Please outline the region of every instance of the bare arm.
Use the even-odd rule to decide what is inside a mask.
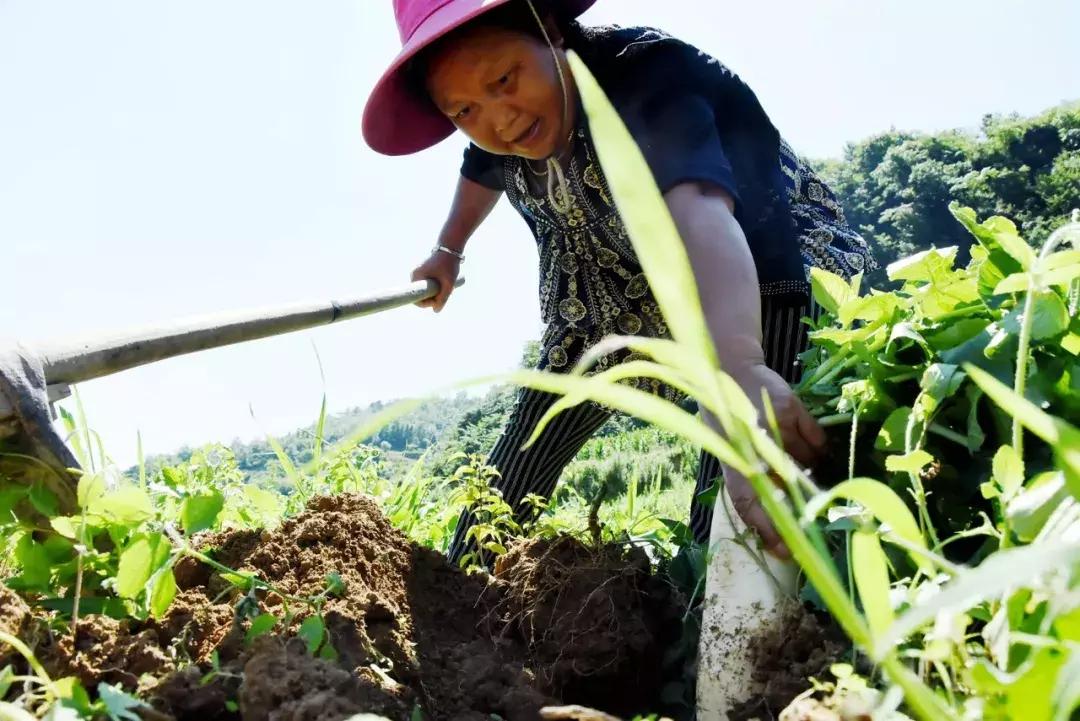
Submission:
[[[461,176],[458,183],[448,216],[438,237],[437,243],[462,254],[470,237],[491,212],[501,195],[501,191],[493,190]],[[460,261],[449,253],[435,252],[412,272],[412,280],[435,279],[441,288],[437,296],[416,303],[422,307],[431,307],[437,312],[441,311],[453,291],[460,269]]]
[[[693,268],[703,310],[721,365],[728,373],[735,375],[750,366],[764,363],[761,337],[760,292],[754,260],[741,227],[733,215],[734,204],[729,194],[718,188],[704,188],[694,182],[676,186],[666,194],[665,198],[687,250]]]
[[[692,265],[704,314],[721,366],[740,386],[760,412],[762,391],[767,393],[775,412],[785,450],[803,465],[812,466],[822,454],[826,439],[824,432],[803,406],[788,384],[765,364],[761,333],[760,292],[755,264],[743,231],[733,214],[733,200],[723,189],[690,183],[676,186],[664,196],[685,245]],[[762,535],[766,548],[779,555],[786,555],[786,550],[746,480],[730,469],[725,469],[727,490],[742,518]],[[707,421],[716,429],[716,420],[705,414]]]
[[[468,240],[490,213],[502,195],[502,191],[493,190],[462,176],[459,180],[447,219],[439,236],[439,243],[458,252],[462,252]]]

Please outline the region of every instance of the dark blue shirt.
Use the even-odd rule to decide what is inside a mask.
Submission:
[[[762,295],[808,295],[808,267],[820,266],[846,277],[876,267],[864,240],[848,227],[834,195],[783,141],[751,89],[721,63],[690,45],[650,28],[575,27],[568,33],[567,42],[593,71],[640,147],[662,192],[684,182],[700,182],[724,188],[736,202],[735,216],[744,231],[756,264]],[[550,327],[544,341],[550,366],[571,364],[582,348],[613,332],[665,337],[668,333],[613,204],[590,140],[583,113],[565,173],[572,200],[569,212],[560,214],[547,199],[546,185],[520,157],[492,155],[470,144],[461,169],[462,175],[490,188],[505,191],[536,237],[541,262],[540,293],[542,316]]]

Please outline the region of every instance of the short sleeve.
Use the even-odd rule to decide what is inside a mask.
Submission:
[[[682,183],[699,182],[722,187],[740,205],[737,180],[719,133],[713,108],[702,95],[684,87],[650,93],[635,99],[626,110],[624,117],[648,164],[661,191],[665,192]]]
[[[492,190],[505,191],[503,169],[503,158],[497,155],[489,153],[470,143],[465,151],[460,172],[462,176]]]

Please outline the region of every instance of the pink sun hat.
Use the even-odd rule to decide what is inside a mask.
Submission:
[[[407,63],[427,46],[462,25],[482,14],[505,4],[512,0],[393,0],[395,16],[403,48],[376,84],[369,97],[363,114],[362,127],[364,138],[371,148],[385,155],[405,155],[423,150],[443,140],[455,131],[455,127],[447,117],[411,87],[407,75]],[[556,8],[567,17],[577,17],[597,0],[533,0],[540,12],[543,6]]]

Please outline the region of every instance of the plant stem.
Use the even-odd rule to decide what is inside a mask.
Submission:
[[[1064,225],[1053,233],[1043,245],[1033,268],[1029,269],[1028,284],[1021,323],[1016,363],[1017,367],[1014,383],[1014,392],[1023,398],[1026,388],[1027,369],[1029,360],[1035,295],[1039,288],[1037,275],[1039,267],[1044,260],[1054,253],[1060,243],[1066,239],[1077,249],[1077,224],[1080,220],[1080,213],[1074,210],[1071,223]],[[1018,456],[1023,459],[1023,427],[1018,416],[1013,418],[1012,445]]]
[[[44,684],[48,694],[52,697],[56,696],[52,680],[45,669],[28,646],[16,637],[4,631],[0,631],[0,643],[4,643],[12,647],[21,655],[25,658],[29,665],[36,675]]]
[[[849,529],[845,531],[845,549],[847,578],[850,604],[855,607],[855,582],[854,577],[852,541],[853,531]],[[856,443],[857,439],[859,413],[863,407],[861,402],[851,415],[851,430],[849,438],[848,481],[854,477]],[[855,662],[855,651],[853,647],[851,662]],[[854,504],[850,500],[845,505],[850,508]]]
[[[1025,299],[1018,344],[1017,359],[1016,363],[1017,367],[1014,382],[1014,392],[1021,397],[1025,395],[1028,359],[1030,352],[1030,338],[1032,330],[1032,316],[1034,307],[1035,289],[1035,280],[1033,275],[1029,277],[1028,288]],[[1023,458],[1023,427],[1018,416],[1014,416],[1012,431],[1012,445],[1019,458]]]

